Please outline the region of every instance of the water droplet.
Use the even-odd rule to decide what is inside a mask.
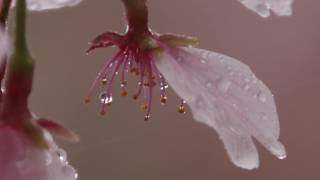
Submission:
[[[102,81],[101,79],[102,85],[107,85],[108,81],[107,78],[103,78]]]
[[[206,84],[207,89],[208,88],[212,88],[213,85],[211,81],[208,81]]]
[[[72,167],[68,165],[67,165],[63,167],[62,171],[65,176],[66,177],[68,178],[66,179],[76,179],[78,178],[78,174],[76,170]]]
[[[260,91],[257,95],[258,100],[262,102],[266,102],[267,100],[267,99],[264,93]]]
[[[219,60],[222,64],[225,60],[224,57],[222,57],[224,56],[219,54],[218,57]]]
[[[169,87],[169,85],[167,84],[160,84],[160,90],[163,90],[161,91],[168,89]]]
[[[61,162],[66,163],[67,159],[67,155],[65,151],[66,150],[60,149],[58,149],[57,152],[57,154]]]
[[[277,157],[281,160],[282,160],[286,158],[288,156],[285,154]]]
[[[100,97],[100,102],[103,104],[107,104],[108,105],[112,103],[113,101],[113,99],[111,95],[107,95],[107,94],[103,92],[102,94],[101,92],[99,99]]]
[[[204,64],[206,63],[206,60],[201,58],[200,61],[203,65]]]
[[[245,84],[244,87],[245,90],[249,90],[250,86],[247,84]]]
[[[227,92],[230,87],[231,83],[232,82],[227,79],[224,78],[220,80],[218,84],[218,86],[219,90],[225,93]]]
[[[265,112],[260,112],[260,118],[263,120],[267,120],[267,116]]]

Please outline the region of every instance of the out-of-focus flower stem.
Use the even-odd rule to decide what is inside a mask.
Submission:
[[[32,86],[33,72],[34,64],[32,59],[27,48],[26,37],[26,0],[17,0],[16,13],[16,19],[15,42],[12,56],[9,58],[6,75],[5,84],[5,93],[3,99],[3,112],[10,114],[5,120],[9,120],[15,121],[18,119],[25,119],[27,118],[12,117],[12,110],[17,113],[13,113],[18,115],[30,116],[27,106],[28,98],[31,91]]]

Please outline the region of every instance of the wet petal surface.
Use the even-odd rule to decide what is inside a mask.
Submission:
[[[270,15],[270,11],[274,12],[276,15],[281,16],[290,16],[292,13],[292,9],[291,7],[294,0],[239,0],[242,4],[251,10],[259,14],[260,16],[265,17],[269,17]]]
[[[166,49],[158,59],[155,59],[156,65],[170,85],[182,99],[184,99],[191,109],[195,120],[205,124],[217,131],[232,161],[238,166],[247,169],[253,169],[258,167],[259,161],[257,151],[253,142],[252,137],[256,139],[272,153],[281,159],[286,157],[285,147],[278,141],[279,135],[279,122],[273,95],[265,84],[261,81],[257,79],[248,66],[235,59],[216,53],[195,48],[176,48],[174,49]]]

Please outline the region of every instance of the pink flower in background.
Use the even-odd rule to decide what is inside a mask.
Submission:
[[[224,144],[230,158],[236,166],[247,169],[253,169],[259,167],[259,160],[258,153],[253,141],[254,138],[279,159],[284,159],[286,155],[285,147],[279,142],[279,122],[273,95],[265,84],[256,77],[249,67],[238,60],[224,55],[206,50],[200,49],[194,47],[197,43],[196,39],[183,36],[168,34],[161,35],[154,32],[148,27],[148,14],[146,0],[137,0],[133,2],[129,0],[122,0],[125,5],[128,24],[126,34],[120,34],[113,32],[105,32],[94,39],[88,52],[98,48],[116,46],[119,50],[114,57],[107,61],[100,71],[90,90],[86,101],[89,102],[90,96],[99,81],[105,86],[100,96],[102,107],[102,114],[106,113],[105,108],[113,101],[112,90],[116,75],[120,76],[122,95],[127,95],[127,75],[131,72],[139,78],[137,93],[133,96],[135,100],[142,94],[143,107],[146,111],[145,120],[150,120],[154,86],[159,85],[161,103],[165,103],[167,99],[166,92],[169,84],[182,100],[181,104],[178,108],[179,112],[185,113],[184,104],[188,105],[192,111],[194,119],[216,130]]]
[[[265,18],[270,16],[270,11],[274,12],[276,15],[281,16],[290,16],[292,13],[292,9],[291,7],[294,0],[237,0],[239,1],[245,6],[251,10],[257,13],[261,16]]]
[[[1,88],[0,95],[0,180],[73,180],[77,179],[78,175],[75,169],[69,165],[65,151],[57,146],[53,140],[50,133],[61,137],[68,141],[75,142],[79,141],[79,137],[75,133],[59,124],[44,118],[38,118],[28,109],[28,102],[29,96],[32,90],[32,86],[34,67],[34,62],[29,53],[25,36],[26,0],[18,0],[16,11],[16,20],[14,37],[15,41],[14,46],[10,46],[8,34],[4,32],[2,26],[6,26],[8,14],[11,4],[11,0],[1,1],[0,12],[1,17],[0,40],[0,84]],[[74,1],[46,1],[28,1],[30,7],[35,7],[33,3],[41,2],[38,10],[57,8],[68,4],[65,2],[76,2]]]
[[[61,125],[52,121],[45,119],[36,119],[26,106],[24,94],[28,95],[28,86],[20,87],[21,82],[28,82],[31,80],[26,76],[16,76],[16,72],[13,74],[9,74],[6,80],[7,83],[2,85],[2,89],[0,99],[0,180],[73,180],[77,179],[77,172],[68,163],[65,151],[57,146],[53,140],[49,132],[50,132],[67,140],[73,142],[79,141],[79,137],[70,130],[65,128]],[[3,61],[8,54],[10,45],[7,34],[2,31],[0,33],[0,59]],[[2,66],[6,63],[0,62],[1,66]],[[19,92],[14,91],[19,87]]]

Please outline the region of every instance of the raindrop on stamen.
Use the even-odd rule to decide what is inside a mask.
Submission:
[[[101,85],[107,85],[108,81],[107,82],[107,78],[103,78],[105,79],[102,79],[101,83],[103,84]]]
[[[186,112],[185,106],[184,106],[186,102],[185,103],[184,99],[178,107],[178,109],[177,109],[180,114],[185,114]]]
[[[164,105],[167,103],[167,97],[166,96],[162,96],[160,99],[161,104]]]
[[[100,97],[100,101],[102,104],[111,105],[113,101],[113,99],[111,95],[107,95],[107,94],[103,92],[102,94],[101,92],[99,99]]]
[[[127,85],[127,81],[123,81],[120,86],[123,88],[124,87]]]
[[[144,118],[145,122],[146,121],[150,120],[151,116],[150,115],[146,115]]]

